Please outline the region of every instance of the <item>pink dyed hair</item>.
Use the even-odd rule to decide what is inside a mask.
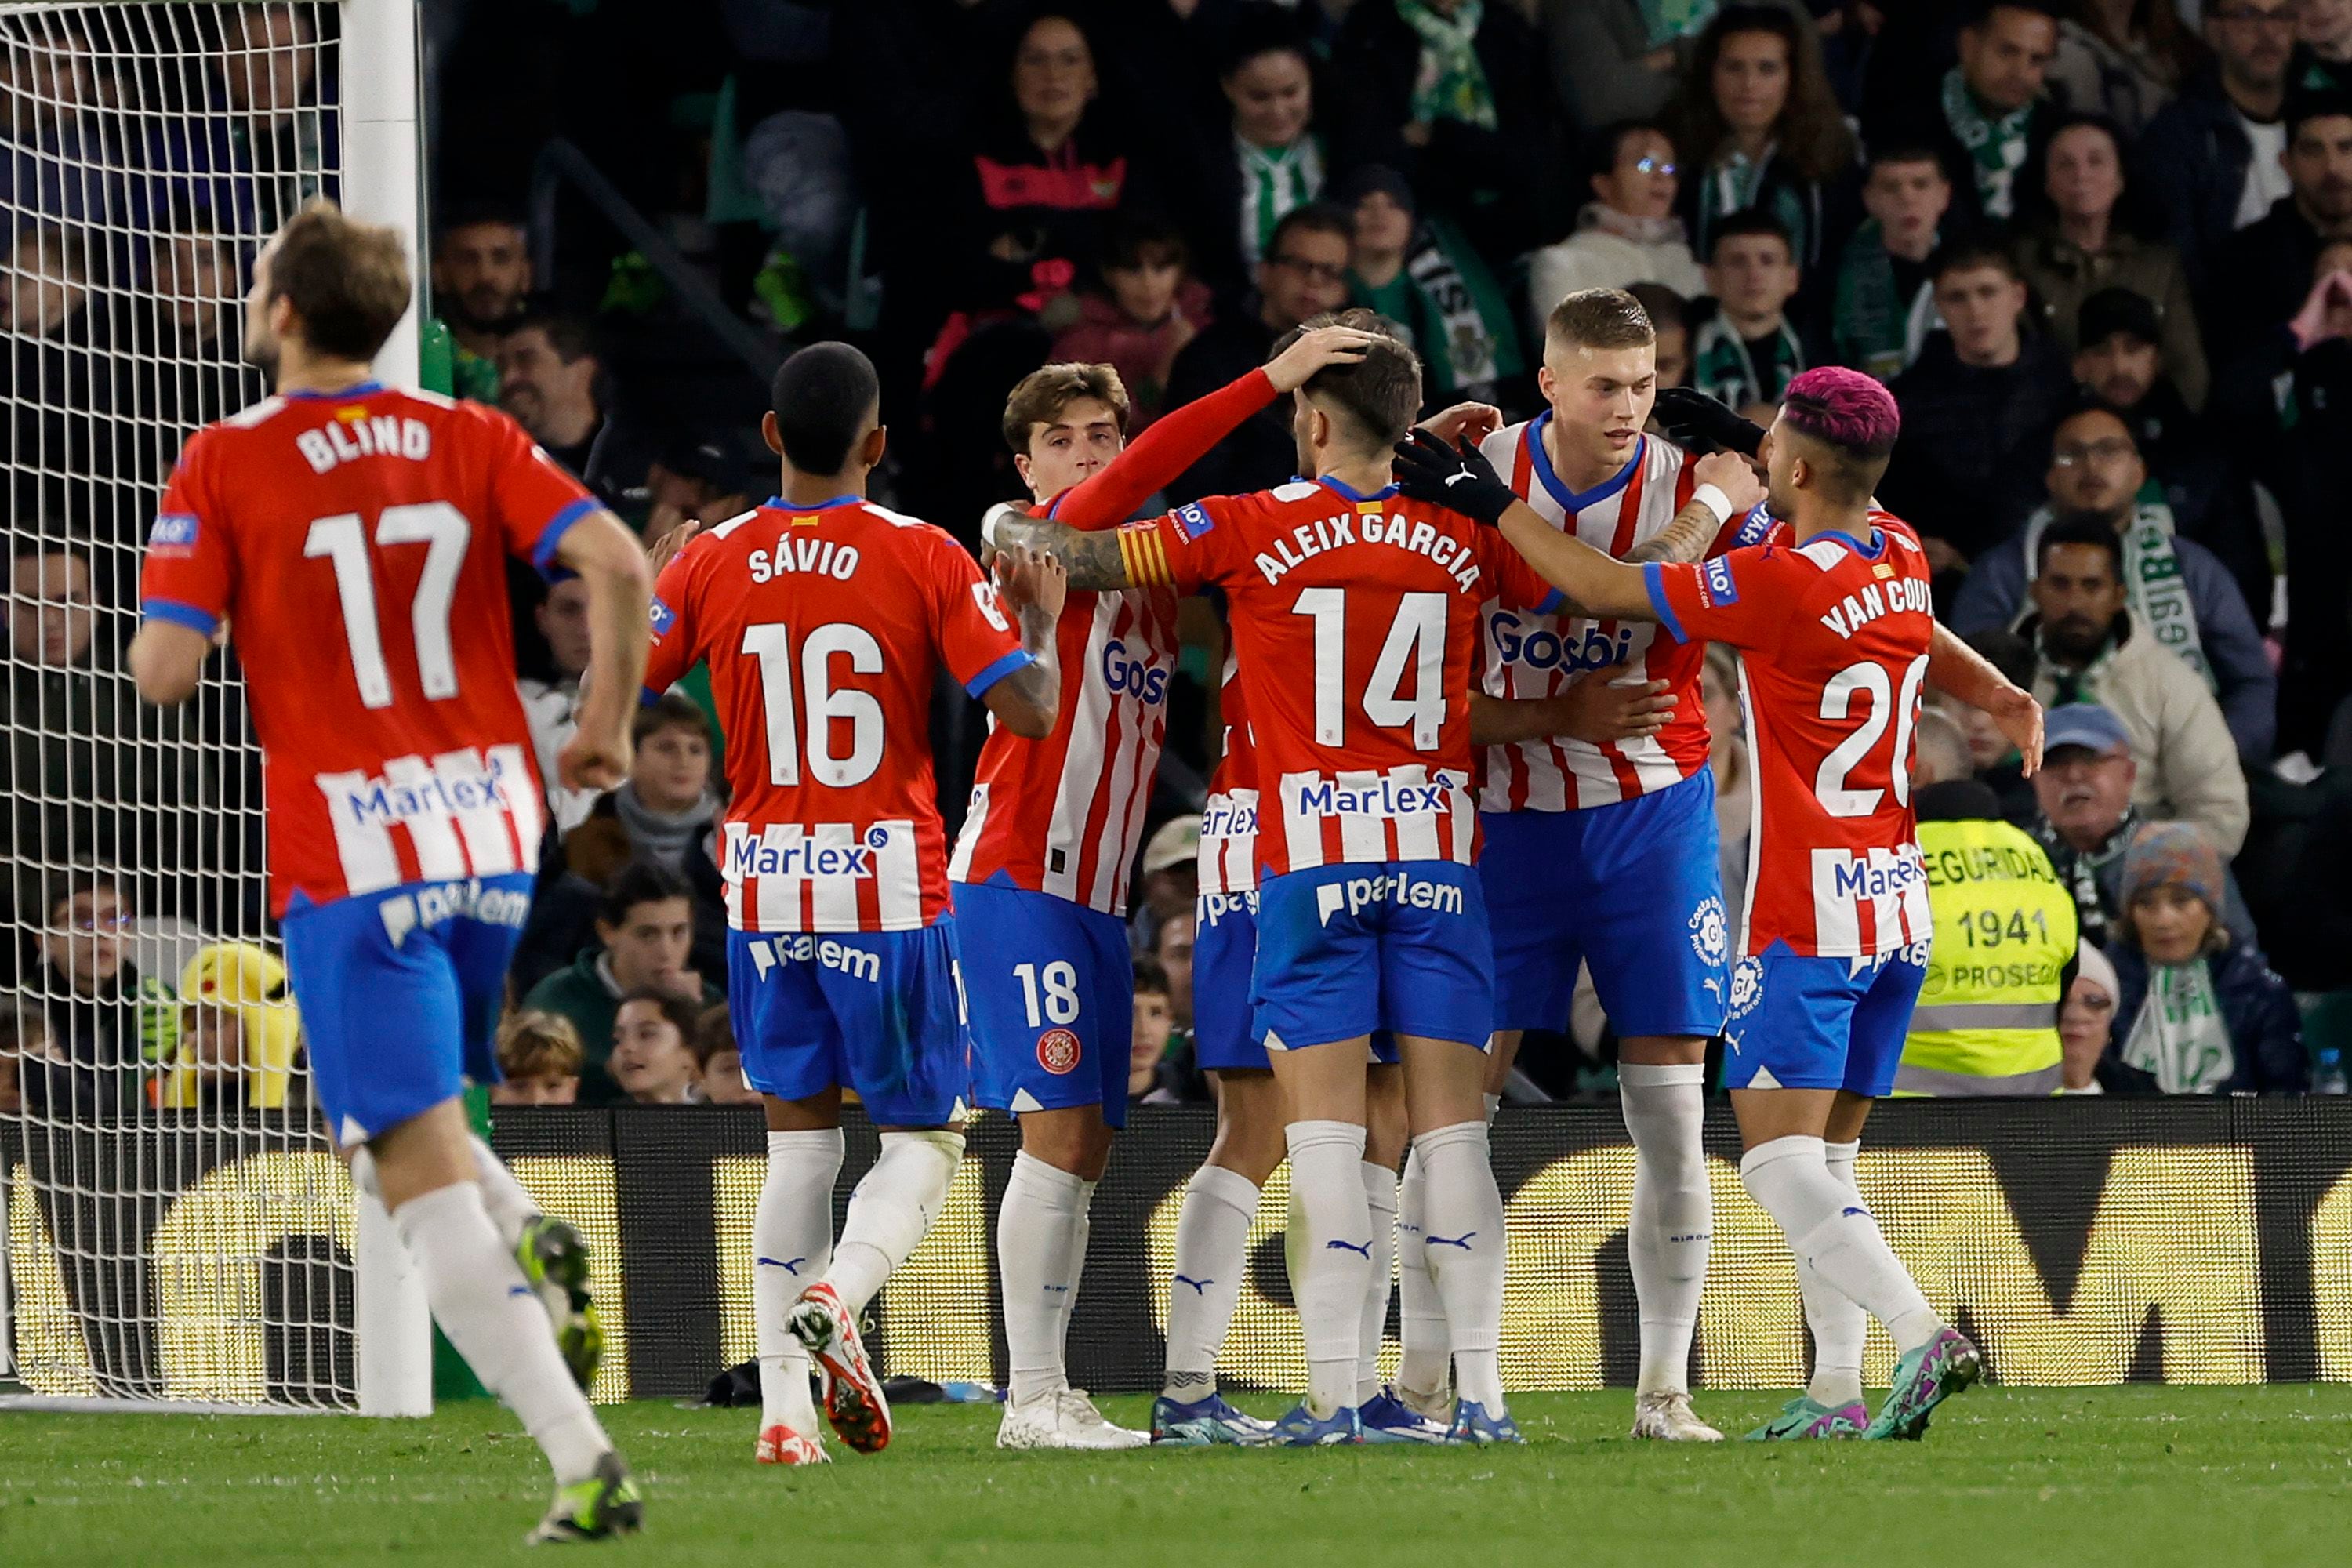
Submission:
[[[1882,384],[1864,373],[1840,367],[1821,367],[1800,374],[1789,385],[1782,414],[1793,428],[1860,459],[1874,460],[1887,457],[1899,434],[1900,417],[1895,399]]]

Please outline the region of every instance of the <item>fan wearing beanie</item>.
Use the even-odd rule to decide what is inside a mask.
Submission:
[[[2121,1092],[2182,1094],[2300,1093],[2308,1086],[2308,1063],[2302,1046],[2298,1014],[2288,988],[2252,945],[2233,940],[2221,921],[2223,879],[2221,858],[2198,828],[2186,823],[2157,823],[2138,827],[2126,848],[2121,882],[2123,910],[2112,953],[2118,989],[2112,1043],[2099,1077],[2108,1089]]]

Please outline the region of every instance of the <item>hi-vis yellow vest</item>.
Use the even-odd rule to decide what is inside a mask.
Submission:
[[[1922,821],[1918,827],[1935,923],[1932,956],[1895,1079],[1895,1093],[1945,1096],[2037,1096],[2055,1093],[2061,1086],[2061,1044],[2057,1027],[2063,970],[2077,952],[2078,931],[2074,904],[2039,844],[2017,827],[1999,820]]]

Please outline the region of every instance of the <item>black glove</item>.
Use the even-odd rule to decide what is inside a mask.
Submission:
[[[1758,454],[1765,429],[1706,394],[1686,387],[1667,387],[1657,391],[1654,416],[1675,442],[1699,456],[1717,450],[1731,451],[1752,459]]]
[[[1398,487],[1405,496],[1451,510],[1492,527],[1518,498],[1475,446],[1454,448],[1429,432],[1416,429],[1394,448],[1393,471]]]

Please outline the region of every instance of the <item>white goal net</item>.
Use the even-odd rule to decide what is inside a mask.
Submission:
[[[162,484],[189,433],[263,396],[260,376],[240,363],[241,298],[258,244],[303,201],[321,194],[415,234],[413,132],[404,189],[362,190],[374,102],[414,103],[414,52],[382,47],[381,11],[400,11],[389,37],[413,38],[407,0],[234,4],[122,0],[109,5],[0,5],[0,204],[5,206],[0,455],[11,547],[5,690],[0,690],[0,834],[5,840],[6,1005],[0,1008],[1,1376],[33,1395],[333,1408],[359,1402],[352,1192],[316,1119],[268,903],[260,771],[233,660],[216,658],[194,702],[168,714],[141,706],[123,667],[136,622],[138,566]]]

